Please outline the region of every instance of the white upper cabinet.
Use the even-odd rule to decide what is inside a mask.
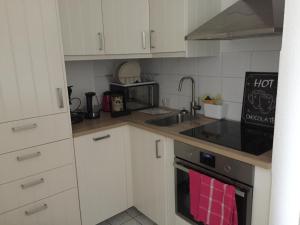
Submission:
[[[185,51],[185,39],[184,41],[185,31],[184,22],[185,16],[184,12],[185,0],[149,0],[150,8],[150,23],[151,45],[151,53],[172,52]]]
[[[62,30],[63,43],[65,55],[95,55],[104,54],[104,37],[103,30],[102,15],[101,0],[59,0],[59,7]]]
[[[219,41],[186,41],[184,37],[194,30],[220,12],[221,8],[221,0],[59,0],[61,22],[65,55],[67,60],[100,59],[152,57],[192,57],[211,56],[219,54],[220,46]]]
[[[105,49],[106,53],[111,54],[129,54],[148,53],[150,52],[149,35],[149,5],[148,0],[102,0],[102,7],[104,27],[105,45]]]
[[[150,29],[151,53],[154,53],[152,57],[160,57],[160,55],[155,53],[174,53],[169,55],[170,56],[182,56],[187,57],[208,56],[217,55],[219,52],[219,41],[185,41],[185,36],[217,14],[220,10],[220,0],[149,0],[150,8]],[[163,56],[168,56],[164,54]]]
[[[65,75],[62,50],[60,35],[60,29],[56,0],[0,0],[0,28],[1,32],[0,39],[0,122],[10,121],[33,117],[53,114],[63,112],[67,112],[68,108],[67,95],[65,85]]]

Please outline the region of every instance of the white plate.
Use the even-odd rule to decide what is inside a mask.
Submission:
[[[129,84],[137,82],[141,82],[141,69],[140,64],[136,61],[130,61],[122,64],[119,68],[117,72],[117,78],[120,83],[125,84]]]

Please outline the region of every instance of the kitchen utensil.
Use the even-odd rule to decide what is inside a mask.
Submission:
[[[111,92],[109,91],[107,91],[103,93],[102,100],[102,111],[105,112],[110,112],[111,110],[110,102],[111,100]]]
[[[88,119],[92,119],[99,118],[100,116],[100,104],[95,92],[87,92],[86,94],[85,92],[86,98],[86,118]]]
[[[141,69],[140,64],[136,61],[129,61],[124,63],[119,66],[116,73],[115,78],[116,81],[122,84],[130,84],[138,82],[141,82]]]
[[[83,114],[79,109],[81,105],[81,101],[80,98],[72,98],[72,94],[73,90],[72,91],[73,86],[68,86],[68,90],[69,102],[70,107],[71,123],[74,124],[78,123],[83,121]],[[77,104],[75,108],[73,102],[76,101],[77,101]]]

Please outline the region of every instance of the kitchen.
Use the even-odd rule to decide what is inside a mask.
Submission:
[[[299,132],[297,112],[298,106],[284,99],[298,99],[297,86],[299,79],[296,75],[298,67],[296,60],[300,47],[298,43],[299,29],[291,20],[297,21],[299,2],[286,0],[283,39],[273,27],[259,32],[276,32],[269,37],[251,37],[260,35],[250,33],[246,39],[241,39],[240,33],[232,40],[192,40],[200,37],[191,32],[227,8],[247,2],[194,0],[163,1],[151,0],[103,0],[99,1],[37,0],[1,0],[1,27],[4,32],[1,36],[1,102],[3,106],[0,110],[1,147],[0,152],[0,225],[27,224],[72,224],[85,225],[108,224],[146,224],[173,225],[202,224],[203,220],[191,215],[192,187],[187,182],[192,171],[197,171],[235,188],[234,198],[239,225],[295,224],[299,222],[299,203],[294,201],[297,197],[298,180],[294,178],[299,170],[296,136]],[[260,154],[239,151],[230,143],[220,143],[216,140],[199,138],[203,130],[217,130],[211,126],[230,120],[234,125],[250,120],[244,117],[244,95],[253,90],[245,85],[248,78],[275,75],[279,72],[276,111],[273,153],[265,148]],[[107,106],[109,112],[99,112],[102,94],[112,88],[111,82],[122,81],[120,77],[121,71],[134,71],[134,83],[122,89],[139,98],[146,99],[151,107],[143,112],[131,111],[128,99],[123,91],[112,92]],[[207,104],[214,98],[222,100],[221,121],[205,117],[208,113]],[[268,5],[262,12],[277,15],[283,12],[284,1],[273,0],[273,5],[267,0],[259,6]],[[257,133],[250,129],[245,137],[250,137],[263,147],[270,136],[265,133]],[[137,91],[135,80],[151,80],[145,95]],[[276,90],[271,93],[260,95],[257,108],[267,110],[261,103],[275,97]],[[234,128],[220,134],[231,134],[229,139],[241,140]],[[246,98],[253,103],[262,90],[258,89]],[[270,118],[274,118],[275,102],[271,102]],[[71,126],[71,116],[79,120]],[[125,82],[132,82],[132,77],[126,78],[126,72]],[[212,39],[205,33],[203,39]],[[281,22],[276,16],[273,23]],[[249,5],[257,2],[249,0]],[[159,86],[158,92],[153,83]],[[82,115],[87,108],[89,113]],[[214,133],[211,138],[219,136]]]

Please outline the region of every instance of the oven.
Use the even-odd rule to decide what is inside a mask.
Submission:
[[[228,184],[232,185],[236,187],[236,200],[238,215],[238,225],[251,225],[252,205],[254,172],[254,168],[253,166],[236,160],[198,148],[179,142],[175,142],[175,153],[174,166],[175,170],[176,204],[176,214],[191,224],[196,225],[204,225],[203,223],[195,221],[190,213],[189,175],[189,170],[193,170],[211,177]]]

